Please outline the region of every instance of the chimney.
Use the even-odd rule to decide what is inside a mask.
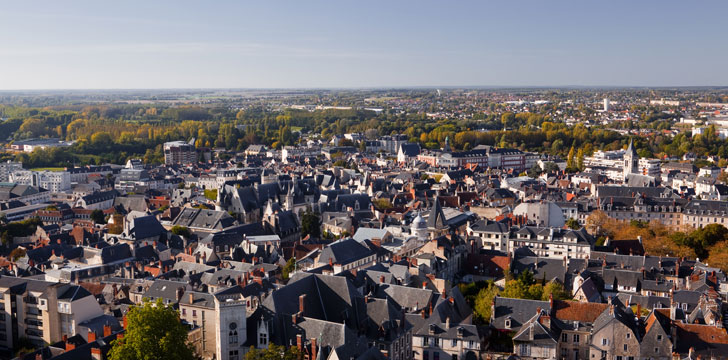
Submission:
[[[445,328],[448,329],[450,328],[450,319],[451,318],[447,317],[445,323]]]
[[[112,329],[110,325],[104,325],[103,327],[103,331],[104,337],[107,337],[111,335]]]
[[[65,352],[70,351],[75,349],[75,345],[72,343],[68,343],[68,341],[65,345]]]
[[[317,339],[314,337],[315,338],[311,338],[310,343],[311,341],[311,358],[312,360],[316,360],[317,356]]]
[[[299,296],[299,311],[303,316],[305,308],[305,304],[306,294],[303,294]]]
[[[91,348],[91,354],[93,359],[96,360],[102,360],[101,351],[101,349],[99,348]]]
[[[123,328],[126,329],[128,324],[127,318],[126,315],[124,315],[122,320]]]
[[[89,329],[87,339],[89,343],[97,341],[96,340],[96,333],[93,331]]]
[[[637,309],[636,318],[639,320],[641,317],[642,308],[640,303],[637,304]]]
[[[64,343],[68,341],[68,336],[64,334],[62,338],[62,340]]]
[[[427,289],[427,283],[423,281],[422,285],[422,289]]]
[[[189,301],[191,305],[192,303],[193,305],[194,301],[195,298],[193,293],[190,293],[189,296]]]
[[[380,283],[383,284],[385,283],[385,277],[386,276],[382,275],[380,277]]]
[[[444,289],[441,294],[442,299],[446,299],[447,297],[446,291]]]
[[[297,347],[300,353],[301,352],[302,352],[303,345],[302,342],[302,335],[300,334],[299,333],[296,337],[297,341]]]
[[[424,320],[426,317],[426,313],[424,309],[421,311],[421,316]]]
[[[550,311],[551,313],[555,313],[554,307],[554,303],[553,294],[549,294],[549,301]]]

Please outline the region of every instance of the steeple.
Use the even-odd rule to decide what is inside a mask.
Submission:
[[[628,154],[632,155],[634,157],[638,156],[637,155],[636,151],[633,146],[633,140],[634,139],[630,138],[629,146],[628,147],[625,155]]]
[[[635,174],[639,173],[639,157],[633,145],[633,139],[630,139],[629,145],[624,155],[624,162],[623,169],[624,181],[626,184],[627,180],[629,174]]]
[[[435,196],[435,200],[427,221],[428,228],[437,229],[442,228],[446,226],[444,213],[441,205],[436,194]]]

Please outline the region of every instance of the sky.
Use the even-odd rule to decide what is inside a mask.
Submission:
[[[250,1],[6,1],[0,10],[0,90],[39,89],[248,88],[336,88],[477,86],[728,86],[728,32],[724,26],[728,1],[624,0],[596,1],[587,0],[417,1],[352,1],[344,0]]]

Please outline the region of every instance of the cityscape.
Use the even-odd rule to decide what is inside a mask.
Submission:
[[[579,15],[594,15],[595,5],[530,2],[524,10],[514,4],[458,3],[336,4],[316,1],[306,4],[107,4],[74,1],[68,4],[45,3],[43,10],[12,3],[0,17],[0,28],[9,31],[22,21],[38,25],[38,34],[2,35],[8,50],[0,62],[0,191],[0,359],[45,360],[205,359],[210,360],[515,360],[519,359],[666,360],[728,359],[728,81],[718,59],[728,50],[714,21],[721,12],[702,5],[666,1],[660,9],[636,3],[629,15],[621,1],[600,10],[616,24],[586,24]],[[678,42],[695,35],[694,49],[711,42],[713,54],[669,54],[664,38]],[[557,21],[573,15],[573,27],[562,23],[545,26],[542,35],[565,40],[548,47],[529,34],[548,17]],[[654,13],[685,17],[685,33],[666,28]],[[612,34],[598,50],[580,34]],[[518,17],[523,28],[491,33]],[[441,20],[440,30],[424,22]]]

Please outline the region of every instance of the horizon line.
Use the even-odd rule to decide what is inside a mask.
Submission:
[[[580,89],[671,89],[676,88],[680,89],[697,88],[728,88],[728,85],[438,85],[402,85],[400,86],[333,86],[327,87],[323,86],[305,87],[153,87],[125,88],[121,87],[117,88],[112,87],[104,88],[32,88],[0,89],[0,92],[18,92],[29,91],[33,92],[42,91],[162,91],[183,90],[187,91],[194,90],[241,90],[245,91],[260,90],[381,90],[404,89]]]

